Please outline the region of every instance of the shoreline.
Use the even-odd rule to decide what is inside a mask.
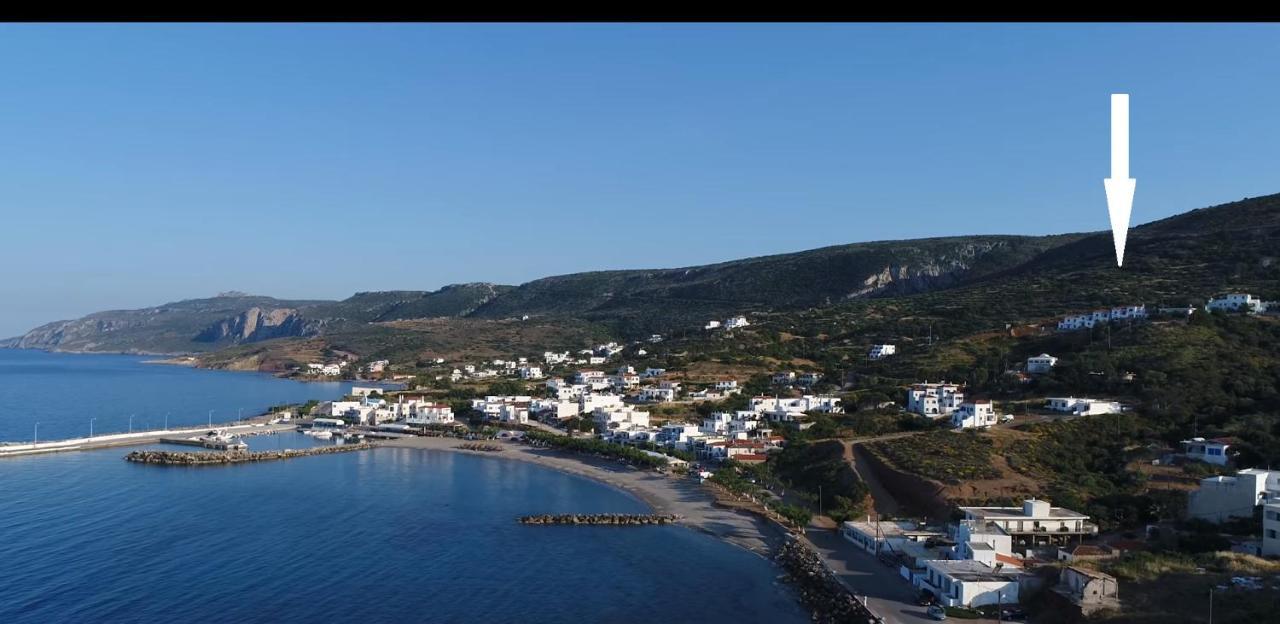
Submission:
[[[446,451],[530,463],[563,473],[587,479],[625,493],[645,504],[653,514],[672,514],[682,516],[681,525],[742,548],[769,560],[786,539],[784,530],[754,514],[717,505],[714,496],[692,478],[673,478],[657,472],[645,471],[612,461],[509,442],[498,442],[504,450],[500,452],[487,452],[457,448],[460,439],[447,437],[414,437],[389,440],[378,443],[378,447]]]

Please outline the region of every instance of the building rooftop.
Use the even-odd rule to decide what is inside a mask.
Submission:
[[[886,521],[876,522],[869,520],[865,521],[845,521],[843,525],[854,528],[868,535],[878,535],[883,538],[904,537],[921,537],[942,536],[942,531],[921,527],[916,523],[905,521]]]
[[[938,560],[929,562],[929,566],[958,581],[981,582],[986,581],[995,582],[1016,580],[1026,573],[1017,567],[1003,566],[998,569],[976,560]]]

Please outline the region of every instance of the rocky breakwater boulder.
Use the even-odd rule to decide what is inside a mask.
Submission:
[[[464,443],[456,446],[455,448],[463,450],[485,452],[500,452],[504,451],[504,448],[495,444],[479,443]]]
[[[291,449],[267,451],[188,452],[184,451],[143,450],[130,452],[125,457],[126,461],[152,465],[190,466],[219,465],[289,459],[301,457],[367,450],[375,447],[374,443],[347,444],[303,449]]]
[[[518,519],[521,524],[546,525],[599,525],[622,526],[664,525],[679,522],[683,517],[672,514],[541,514],[537,515],[522,516]]]
[[[785,571],[788,580],[793,586],[801,601],[812,613],[812,622],[824,624],[870,623],[879,621],[863,604],[854,597],[826,566],[819,555],[799,539],[791,539],[780,548],[774,560]]]

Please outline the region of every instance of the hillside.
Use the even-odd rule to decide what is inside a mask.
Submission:
[[[1037,237],[981,236],[861,243],[684,268],[592,272],[542,278],[517,286],[476,283],[450,285],[435,291],[362,292],[342,301],[287,301],[239,294],[172,303],[154,308],[96,313],[78,320],[50,323],[0,345],[64,350],[197,353],[282,340],[313,338],[351,345],[358,355],[411,353],[427,333],[395,326],[394,321],[449,319],[492,322],[528,316],[541,325],[574,321],[591,328],[581,334],[636,340],[654,332],[665,333],[697,353],[813,357],[829,363],[854,356],[872,340],[938,341],[1044,322],[1063,314],[1117,304],[1188,305],[1222,290],[1247,290],[1275,300],[1280,282],[1280,196],[1272,195],[1196,210],[1132,229],[1124,269],[1115,268],[1110,232]],[[727,343],[698,330],[707,319],[746,313],[755,326]],[[484,325],[456,324],[474,331]]]

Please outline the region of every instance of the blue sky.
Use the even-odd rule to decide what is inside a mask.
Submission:
[[[1108,94],[1131,93],[1135,224],[1248,196],[1280,192],[1280,29],[1270,25],[579,25],[0,25],[0,205],[3,211],[0,335],[14,335],[39,323],[109,308],[140,307],[234,289],[283,297],[340,298],[363,289],[429,289],[460,281],[520,282],[546,275],[596,269],[680,266],[858,241],[982,233],[1055,233],[1108,228],[1102,180],[1108,173]]]

